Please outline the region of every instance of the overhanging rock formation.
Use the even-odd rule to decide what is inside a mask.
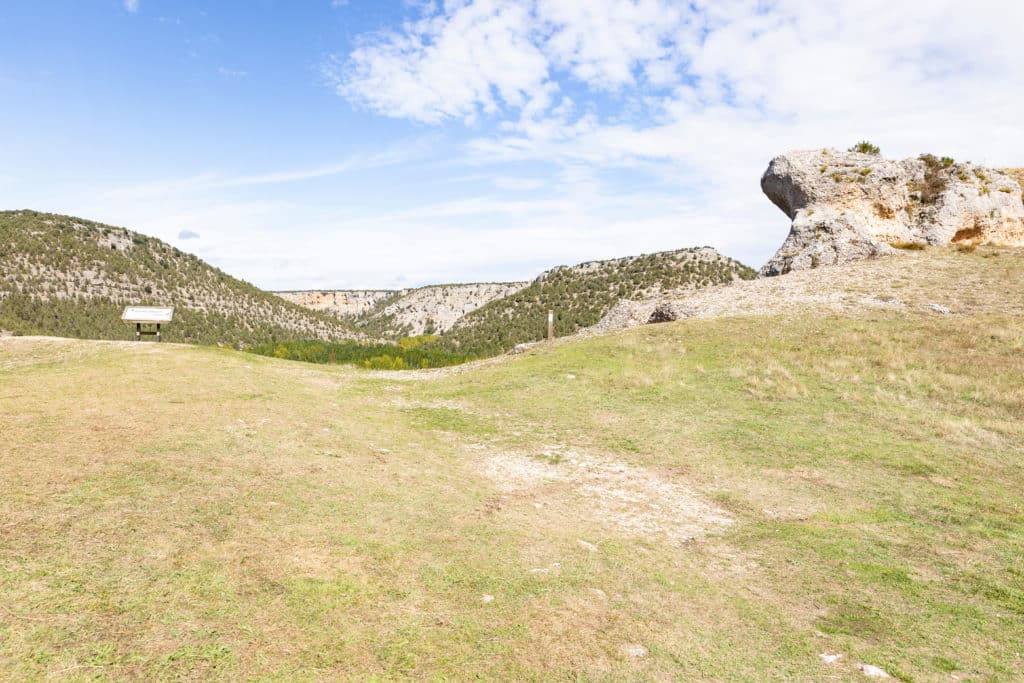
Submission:
[[[774,158],[760,181],[764,193],[793,220],[789,236],[773,257],[761,268],[760,276],[769,276],[892,253],[895,247],[917,244],[941,245],[952,243],[1024,246],[1024,205],[1020,185],[1012,176],[999,171],[929,155],[897,162],[862,153],[818,150],[789,152]]]

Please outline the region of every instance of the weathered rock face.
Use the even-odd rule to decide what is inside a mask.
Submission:
[[[790,234],[775,255],[760,271],[762,277],[893,253],[894,247],[915,243],[937,245],[956,243],[1024,246],[1024,204],[1019,183],[1007,173],[929,156],[897,162],[866,154],[828,150],[789,152],[773,159],[761,180],[763,192],[793,220]]]
[[[446,332],[463,316],[494,299],[510,295],[526,286],[527,282],[506,283],[476,283],[426,286],[414,289],[392,290],[327,290],[279,291],[274,293],[283,298],[304,307],[341,317],[368,315],[382,320],[387,334],[404,336]]]
[[[282,298],[309,309],[340,316],[358,315],[372,309],[377,302],[395,294],[393,290],[301,290],[299,291],[279,291],[274,293]]]
[[[407,334],[442,333],[451,329],[459,319],[495,299],[513,294],[526,286],[526,282],[507,283],[482,283],[427,286],[413,290],[383,308],[381,315],[394,321],[394,326],[405,330]]]

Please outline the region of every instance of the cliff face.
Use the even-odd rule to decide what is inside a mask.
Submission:
[[[376,303],[395,294],[395,290],[303,290],[273,292],[280,297],[295,304],[314,310],[338,316],[353,316],[362,314],[374,307]]]
[[[440,285],[424,287],[409,292],[383,308],[381,317],[392,320],[391,327],[396,330],[406,329],[409,335],[447,332],[465,315],[496,299],[510,295],[524,288],[529,283],[523,282],[508,283],[487,283]]]
[[[320,290],[275,292],[278,296],[304,307],[345,318],[359,319],[357,323],[371,334],[381,336],[400,336],[447,332],[462,317],[491,301],[511,294],[527,286],[526,282],[508,283],[485,283],[434,285],[414,289],[392,290]]]
[[[819,150],[790,152],[773,159],[761,180],[763,192],[793,220],[788,238],[759,274],[767,276],[892,253],[895,247],[915,243],[937,245],[954,243],[1024,246],[1024,206],[1019,182],[1008,173],[927,155],[898,162],[860,153]]]

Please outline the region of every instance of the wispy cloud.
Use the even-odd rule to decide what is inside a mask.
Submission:
[[[418,5],[400,26],[359,36],[352,51],[334,56],[323,66],[331,85],[345,98],[380,115],[432,125],[465,123],[468,137],[461,162],[489,167],[514,162],[542,163],[566,169],[591,169],[572,183],[584,183],[604,194],[629,195],[622,177],[606,182],[600,176],[616,171],[644,171],[662,194],[655,205],[668,213],[651,218],[660,224],[701,220],[725,227],[729,242],[743,235],[742,250],[764,259],[782,239],[785,224],[760,194],[757,181],[770,158],[786,149],[848,145],[867,136],[888,154],[901,157],[931,151],[986,163],[1012,165],[1024,157],[1024,136],[1019,135],[1020,112],[1024,110],[1024,72],[1019,67],[1019,35],[1012,27],[1024,23],[1024,3],[979,0],[967,11],[960,0],[846,1],[670,0],[464,0]],[[584,207],[594,194],[566,192],[580,212],[601,220]],[[495,180],[498,189],[518,190],[520,183]],[[683,208],[667,200],[673,191],[688,202]]]
[[[123,185],[103,191],[100,195],[109,200],[136,198],[155,198],[175,196],[193,195],[212,190],[241,189],[266,185],[281,185],[330,177],[358,171],[408,163],[421,156],[430,143],[430,138],[423,138],[370,154],[356,154],[337,162],[314,166],[251,174],[228,174],[211,171],[183,178],[175,178]]]
[[[222,76],[226,78],[241,78],[246,76],[249,74],[243,70],[230,69],[222,66],[217,68],[217,72]]]
[[[139,10],[139,0],[123,0],[124,9],[130,13],[137,13]]]
[[[836,143],[871,132],[914,141],[944,137],[950,145],[975,133],[954,129],[973,111],[999,116],[998,126],[1012,125],[1011,113],[1024,107],[1024,79],[1015,65],[1019,39],[1007,26],[1024,20],[1024,4],[981,0],[968,13],[954,0],[895,3],[885,0],[760,3],[749,0],[706,0],[685,5],[669,0],[592,0],[586,4],[559,0],[469,0],[442,5],[428,4],[398,29],[361,35],[354,50],[330,59],[324,69],[340,94],[383,115],[433,124],[458,118],[473,123],[483,117],[500,123],[502,133],[487,138],[510,153],[546,155],[576,145],[574,156],[586,156],[584,148],[596,142],[611,157],[699,158],[707,153],[702,126],[715,130],[723,113],[742,124],[739,133],[812,131],[831,135]]]

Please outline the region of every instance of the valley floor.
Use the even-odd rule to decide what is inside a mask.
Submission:
[[[568,342],[446,373],[377,373],[275,360],[216,348],[21,338],[0,338],[0,679],[152,679],[743,680],[863,680],[862,663],[907,681],[1020,680],[1024,675],[1024,290],[1021,253],[1003,253],[980,285],[1005,299],[1005,310],[941,315],[915,305],[689,320]],[[925,297],[946,304],[961,282]]]

